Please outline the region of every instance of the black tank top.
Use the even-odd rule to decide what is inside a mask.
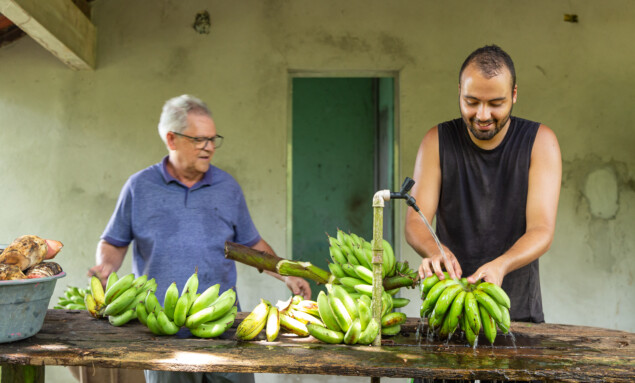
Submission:
[[[508,131],[500,145],[491,150],[481,149],[472,142],[462,119],[453,120],[438,125],[440,163],[442,178],[439,206],[437,212],[437,233],[440,239],[456,256],[462,268],[464,276],[469,276],[482,265],[500,256],[512,246],[526,231],[526,206],[531,152],[539,123],[512,117]],[[511,298],[511,319],[518,321],[544,322],[539,276],[539,262],[535,261],[506,275],[502,286]]]

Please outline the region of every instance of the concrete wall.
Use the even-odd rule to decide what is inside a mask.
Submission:
[[[635,331],[634,275],[635,169],[633,122],[635,118],[635,54],[631,37],[635,35],[635,6],[631,0],[538,1],[526,2],[498,0],[470,1],[260,1],[94,0],[93,21],[98,28],[98,67],[96,71],[73,72],[28,37],[0,49],[0,143],[1,204],[0,243],[30,232],[66,243],[58,259],[69,275],[58,283],[54,301],[67,285],[86,285],[85,271],[94,264],[94,247],[111,213],[121,187],[130,174],[160,160],[166,151],[155,130],[163,100],[187,92],[205,99],[213,110],[219,132],[228,138],[213,162],[233,174],[243,186],[252,215],[262,234],[283,258],[286,254],[286,172],[289,71],[300,70],[351,74],[369,71],[398,71],[399,181],[411,174],[419,141],[432,125],[457,116],[457,71],[464,57],[476,47],[495,42],[511,53],[517,66],[519,94],[515,115],[543,122],[556,132],[562,149],[564,170],[556,237],[551,250],[540,260],[546,321]],[[260,297],[275,300],[288,295],[285,286],[242,266],[238,268],[240,298],[246,308],[253,307]],[[191,28],[196,12],[207,9],[213,21],[210,34],[198,34]],[[418,297],[413,289],[403,294],[414,300],[405,311],[411,316],[418,315]],[[402,257],[415,264],[418,258],[399,235]],[[50,380],[65,381],[63,368],[50,368]],[[299,377],[259,376],[259,381],[295,381]],[[563,22],[564,13],[577,13],[579,24]],[[335,381],[339,378],[312,378],[317,381]],[[128,258],[123,270],[131,270]]]

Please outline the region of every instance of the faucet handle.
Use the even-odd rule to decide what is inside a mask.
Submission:
[[[412,178],[408,177],[406,177],[401,187],[400,193],[405,194],[409,192],[413,186],[414,186],[415,182]]]

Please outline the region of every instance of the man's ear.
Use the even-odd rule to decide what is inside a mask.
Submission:
[[[176,150],[176,146],[174,141],[176,136],[175,134],[171,132],[167,132],[166,137],[166,144],[169,150]]]
[[[514,87],[512,94],[512,101],[515,105],[517,98],[517,83]]]

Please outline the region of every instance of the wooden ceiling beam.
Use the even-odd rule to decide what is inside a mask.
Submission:
[[[70,0],[0,0],[0,12],[45,48],[74,70],[96,69],[96,28],[85,14]]]

